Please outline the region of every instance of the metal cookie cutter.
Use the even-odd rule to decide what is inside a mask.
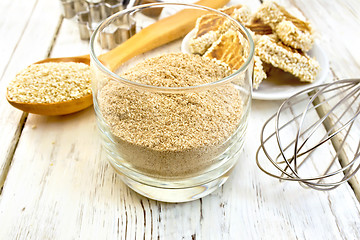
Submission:
[[[77,22],[79,27],[80,37],[83,40],[88,40],[96,27],[101,21],[113,14],[124,9],[125,7],[122,2],[120,4],[118,1],[110,0],[101,1],[87,0],[87,10],[77,13]],[[130,19],[124,19],[124,22],[119,21],[114,23],[114,28],[106,35],[111,35],[111,34],[115,35],[118,31],[123,32],[118,36],[128,36],[128,37],[119,42],[121,42],[125,40],[131,36],[131,30],[134,29],[133,27],[127,28],[123,26],[131,26],[127,23],[129,23]],[[108,44],[113,46],[116,42]],[[106,37],[110,40],[111,37]],[[112,38],[115,39],[113,35]],[[118,29],[114,29],[118,27]],[[132,23],[135,24],[135,22]]]
[[[69,19],[74,17],[78,12],[85,11],[86,9],[86,4],[84,0],[61,0],[62,10],[64,17]]]
[[[130,6],[138,5],[141,2],[137,0],[126,0],[122,1],[118,0],[61,0],[63,8],[63,13],[65,18],[72,18],[76,16],[75,18],[79,28],[80,38],[83,40],[89,40],[91,35],[98,24],[109,16]],[[127,19],[123,19],[113,23],[103,34],[101,44],[107,44],[103,47],[110,49],[131,37],[135,32],[135,22],[133,18],[129,17]]]
[[[103,48],[111,49],[117,46],[128,39],[136,33],[136,25],[135,20],[131,15],[127,15],[129,16],[126,16],[121,19],[119,19],[108,26],[100,33],[100,38],[99,40],[102,47]]]
[[[76,21],[79,28],[80,38],[83,40],[89,40],[97,25],[103,20],[113,14],[126,8],[141,4],[153,3],[158,2],[163,2],[160,0],[61,0],[63,8],[63,13],[65,18],[72,18],[76,15]],[[118,20],[109,26],[102,32],[99,39],[102,46],[104,48],[112,49],[135,34],[136,30],[136,22],[133,16],[129,16]],[[150,8],[149,11],[142,12],[147,16],[152,18],[156,18],[161,14],[161,9],[158,9],[152,12]]]

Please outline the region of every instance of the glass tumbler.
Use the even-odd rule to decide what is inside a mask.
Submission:
[[[240,160],[240,153],[243,147],[251,103],[253,67],[254,43],[249,33],[239,21],[220,11],[197,5],[173,3],[156,3],[137,6],[121,11],[104,20],[93,33],[90,42],[91,68],[93,73],[93,99],[97,122],[107,160],[130,188],[149,198],[166,202],[185,202],[203,197],[220,187],[227,179],[237,161]]]

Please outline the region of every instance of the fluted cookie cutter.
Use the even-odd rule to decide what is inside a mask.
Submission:
[[[68,19],[73,18],[77,13],[82,11],[86,11],[86,4],[85,0],[59,0],[61,1],[63,16]]]
[[[81,40],[88,40],[96,27],[101,21],[113,14],[124,9],[126,6],[123,5],[123,2],[120,3],[116,1],[102,1],[96,2],[87,0],[87,10],[79,12],[76,19],[78,24],[80,35]],[[135,21],[130,25],[129,23],[132,19],[123,19],[123,23],[120,19],[119,21],[113,23],[114,28],[109,31],[105,33],[109,44],[109,48],[126,40],[132,35],[135,28]],[[121,39],[116,38],[121,36]],[[125,27],[127,26],[133,26],[131,27]]]
[[[135,20],[132,15],[129,15],[122,18],[123,19],[118,19],[114,22],[101,31],[99,40],[102,48],[112,49],[128,39],[136,33],[136,24]]]
[[[65,18],[71,18],[76,17],[75,19],[78,25],[81,40],[89,40],[91,35],[98,24],[111,15],[128,7],[140,4],[140,0],[126,0],[122,1],[116,0],[61,0],[63,8],[63,13]],[[135,32],[135,22],[133,18],[129,17],[125,19],[118,20],[112,24],[110,28],[103,32],[101,38],[101,43],[104,48],[112,49],[112,48],[131,37]]]
[[[76,15],[76,21],[79,28],[80,38],[83,40],[89,40],[97,25],[103,20],[113,14],[126,8],[141,4],[153,3],[158,2],[163,2],[160,0],[61,0],[63,8],[63,13],[65,18],[72,18]],[[105,48],[112,49],[135,34],[136,30],[136,22],[133,16],[130,15],[125,18],[119,19],[108,27],[101,33],[100,40],[102,47]],[[161,14],[161,9],[158,9],[152,12],[150,8],[148,12],[144,11],[143,13],[150,18],[156,18]]]

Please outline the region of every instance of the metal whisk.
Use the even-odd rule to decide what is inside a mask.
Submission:
[[[349,180],[360,169],[360,79],[348,79],[309,88],[298,93],[283,102],[277,112],[265,122],[261,132],[261,144],[256,154],[257,165],[261,170],[269,175],[282,180],[298,181],[301,185],[320,190],[330,190]]]

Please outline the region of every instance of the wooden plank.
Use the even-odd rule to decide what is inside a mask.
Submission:
[[[234,175],[242,176],[243,182],[237,181],[223,187],[236,187],[241,190],[237,194],[238,200],[243,202],[243,207],[247,209],[248,216],[251,220],[244,219],[245,225],[242,230],[235,230],[234,235],[240,231],[245,231],[250,236],[257,233],[267,239],[275,238],[278,239],[321,239],[356,238],[360,235],[358,229],[360,222],[358,221],[360,214],[360,207],[350,187],[346,183],[333,191],[324,192],[303,188],[295,182],[280,182],[276,179],[263,174],[260,170],[255,167],[250,166],[255,162],[248,161],[239,163],[242,165]],[[265,119],[274,113],[270,103],[261,101],[259,105],[255,105],[253,111],[249,129],[253,130],[252,135],[259,136],[260,130],[254,126],[261,126],[263,122],[261,118]],[[247,146],[246,153],[253,155],[258,145],[258,139],[249,138]],[[240,204],[232,205],[231,214],[244,216],[244,210],[235,208]],[[349,218],[348,212],[343,209],[347,206],[351,206],[354,216]],[[357,228],[352,233],[349,229]],[[255,159],[255,156],[251,156],[250,159]],[[252,219],[255,213],[256,219]],[[253,201],[253,205],[248,203]]]
[[[360,32],[354,30],[360,28],[360,16],[357,14],[356,9],[360,9],[360,2],[355,0],[343,1],[335,1],[331,3],[331,7],[328,6],[329,3],[322,1],[306,1],[292,0],[291,2],[294,7],[301,10],[302,13],[314,24],[316,31],[320,33],[319,38],[321,45],[325,50],[330,61],[330,69],[333,80],[338,80],[350,78],[359,78],[360,74],[360,60],[358,56],[360,55],[360,48],[357,43],[357,41],[360,37]],[[360,171],[349,181],[357,197],[360,202]],[[355,113],[357,108],[354,104],[353,108]],[[281,1],[282,5],[288,1]],[[341,9],[341,14],[337,11]],[[327,21],[322,20],[327,18]],[[356,128],[358,124],[354,126]]]
[[[2,147],[0,149],[0,187],[2,187],[5,178],[10,164],[12,155],[19,138],[25,120],[27,115],[11,106],[7,102],[5,98],[7,83],[15,77],[16,73],[30,64],[46,57],[59,21],[59,17],[58,4],[50,2],[25,1],[1,1],[2,20],[0,23],[0,33],[2,37],[1,42],[1,48],[2,56],[0,60],[0,87],[1,91],[0,106],[1,115],[0,118],[0,124],[2,127],[2,133],[0,136],[0,143]]]
[[[16,48],[18,43],[21,39],[24,32],[27,27],[29,20],[33,13],[34,9],[36,5],[36,0],[32,0],[24,2],[20,0],[13,1],[1,1],[0,5],[0,9],[2,9],[2,14],[0,23],[1,43],[0,50],[2,54],[2,57],[0,61],[0,72],[2,76]]]
[[[12,56],[22,36],[23,32],[27,25],[29,17],[31,17],[32,11],[36,3],[35,1],[27,1],[26,4],[22,4],[21,1],[2,1],[0,4],[0,9],[6,9],[2,15],[2,19],[0,23],[0,33],[2,37],[1,39],[0,50],[2,54],[2,58],[0,60],[0,77],[1,95],[5,96],[6,91],[5,89],[9,80],[5,80],[5,71],[9,64]],[[0,99],[0,110],[4,113],[3,108],[7,109],[8,114],[5,114],[0,117],[1,126],[3,126],[3,133],[0,138],[0,142],[2,146],[0,150],[0,187],[2,187],[4,181],[10,164],[9,156],[11,156],[16,146],[25,118],[21,112],[11,111],[12,109],[7,103],[4,97]],[[25,13],[24,12],[23,8],[31,9]],[[8,119],[14,119],[14,122],[8,122]]]
[[[129,190],[106,162],[101,148],[96,126],[94,113],[91,108],[75,114],[61,117],[45,117],[30,114],[24,127],[0,201],[0,239],[183,239],[257,239],[360,239],[360,207],[349,185],[343,185],[333,192],[321,192],[304,189],[295,183],[281,183],[259,171],[255,163],[255,153],[259,143],[260,128],[266,119],[276,111],[282,101],[254,101],[249,127],[248,141],[236,167],[228,182],[221,188],[212,194],[200,200],[182,204],[168,204],[149,200]],[[53,49],[52,57],[86,54],[87,43],[79,40],[76,24],[64,21]],[[332,8],[328,5],[326,9]]]

